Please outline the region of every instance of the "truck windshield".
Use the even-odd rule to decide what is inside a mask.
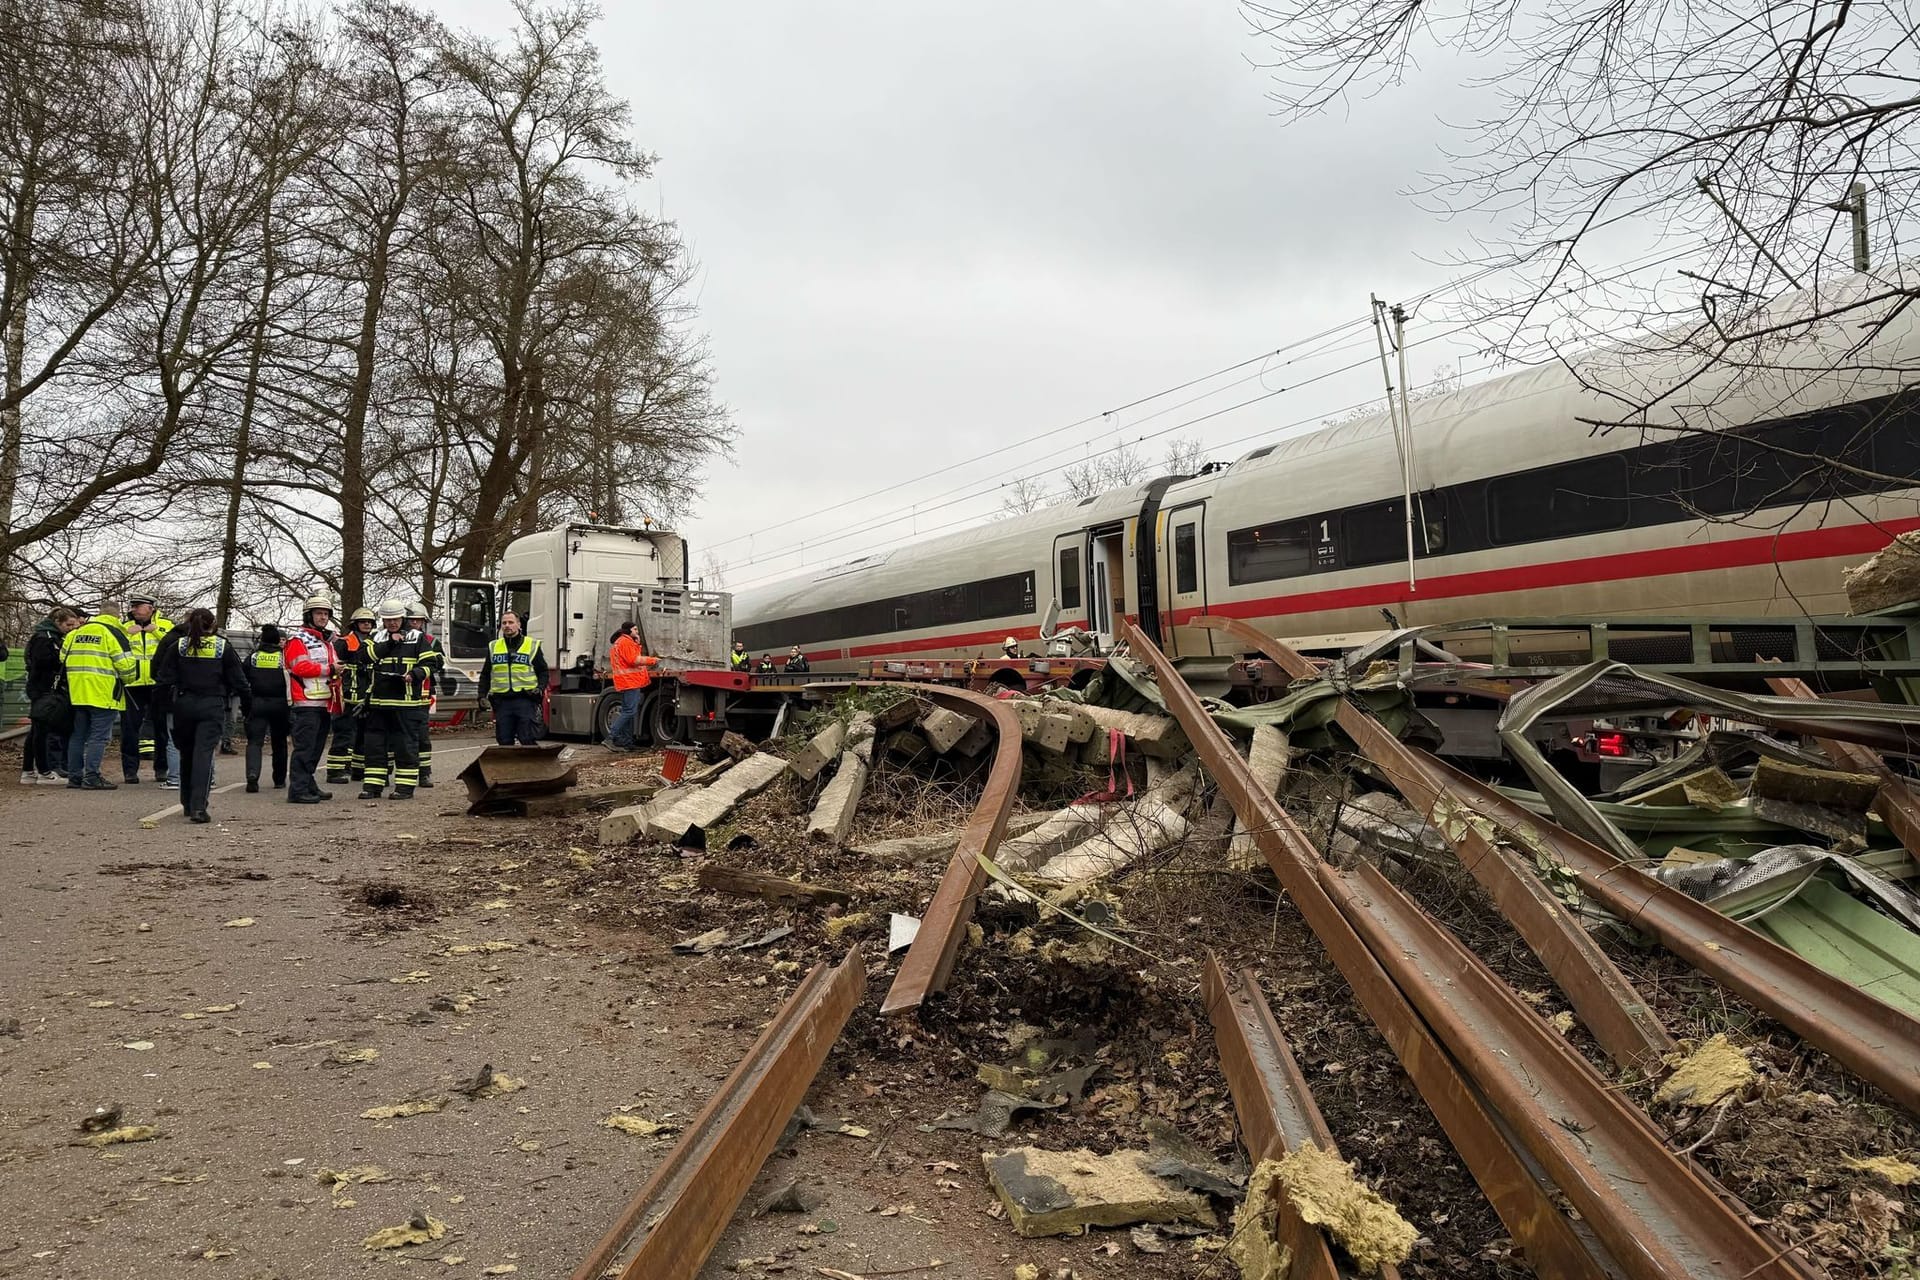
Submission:
[[[495,609],[495,591],[491,584],[468,582],[449,583],[447,614],[447,651],[449,656],[457,658],[472,658],[484,656],[497,628]]]

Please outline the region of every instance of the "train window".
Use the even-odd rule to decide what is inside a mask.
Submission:
[[[1196,538],[1196,524],[1189,522],[1177,526],[1175,530],[1175,558],[1176,594],[1191,594],[1199,590],[1198,571],[1198,556]]]
[[[1394,500],[1351,509],[1340,518],[1344,542],[1342,560],[1344,567],[1359,567],[1405,559],[1407,552],[1406,526],[1403,500]],[[1416,497],[1415,555],[1422,558],[1444,552],[1446,545],[1445,518],[1436,494],[1430,493]]]
[[[1058,591],[1060,606],[1063,610],[1080,609],[1082,602],[1082,585],[1079,547],[1069,547],[1059,551]]]
[[[1239,584],[1266,581],[1307,574],[1313,570],[1318,522],[1307,520],[1291,520],[1231,531],[1227,539],[1228,573],[1230,584]]]
[[[1628,464],[1618,452],[1496,478],[1487,486],[1492,534],[1495,545],[1507,545],[1575,536],[1626,527],[1630,514]]]

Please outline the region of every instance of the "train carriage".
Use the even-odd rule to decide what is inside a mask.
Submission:
[[[1197,477],[1165,478],[893,549],[737,597],[738,632],[755,654],[801,645],[818,669],[854,669],[880,657],[967,658],[997,654],[1003,637],[1038,638],[1048,616],[1111,643],[1116,617],[1132,618],[1177,656],[1213,653],[1219,633],[1185,625],[1203,612],[1231,615],[1311,647],[1405,626],[1489,616],[1812,615],[1845,611],[1839,571],[1920,525],[1920,338],[1909,310],[1871,303],[1827,321],[1794,322],[1837,298],[1785,297],[1747,323],[1769,335],[1717,354],[1666,344],[1651,353],[1605,350],[1569,366],[1538,367],[1412,405],[1410,469],[1389,415],[1371,416],[1269,444]],[[1646,427],[1598,429],[1651,388],[1667,393]],[[1869,298],[1867,280],[1856,277],[1839,297]]]

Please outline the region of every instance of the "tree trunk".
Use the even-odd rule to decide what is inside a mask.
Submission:
[[[271,201],[261,220],[263,270],[248,360],[248,368],[234,446],[234,466],[229,490],[223,537],[223,557],[215,614],[219,627],[227,628],[233,597],[238,545],[239,521],[247,466],[251,453],[251,435],[255,416],[273,291],[277,282],[277,259]]]
[[[23,445],[20,393],[25,357],[30,272],[22,254],[16,253],[7,264],[3,293],[8,311],[0,362],[4,367],[4,385],[0,392],[0,454],[0,530],[13,528]],[[29,180],[24,180],[12,231],[15,244],[24,246],[30,243],[36,216]],[[15,577],[12,555],[0,555],[0,608],[14,603]]]

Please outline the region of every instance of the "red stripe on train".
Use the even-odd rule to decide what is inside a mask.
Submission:
[[[1215,604],[1207,608],[1170,610],[1162,615],[1168,625],[1177,626],[1205,613],[1242,618],[1287,615],[1530,590],[1868,554],[1881,550],[1898,534],[1920,529],[1920,517],[1894,520],[1523,565],[1502,569],[1438,575],[1422,579],[1411,593],[1401,580]],[[1038,638],[1038,628],[1029,625],[849,647],[847,657],[855,658],[996,645],[1009,633],[1021,640]]]
[[[1399,581],[1216,604],[1206,609],[1171,610],[1171,625],[1178,626],[1206,612],[1236,617],[1275,616],[1539,589],[1867,554],[1883,549],[1896,534],[1920,528],[1920,517],[1614,554],[1423,578],[1412,591]]]

